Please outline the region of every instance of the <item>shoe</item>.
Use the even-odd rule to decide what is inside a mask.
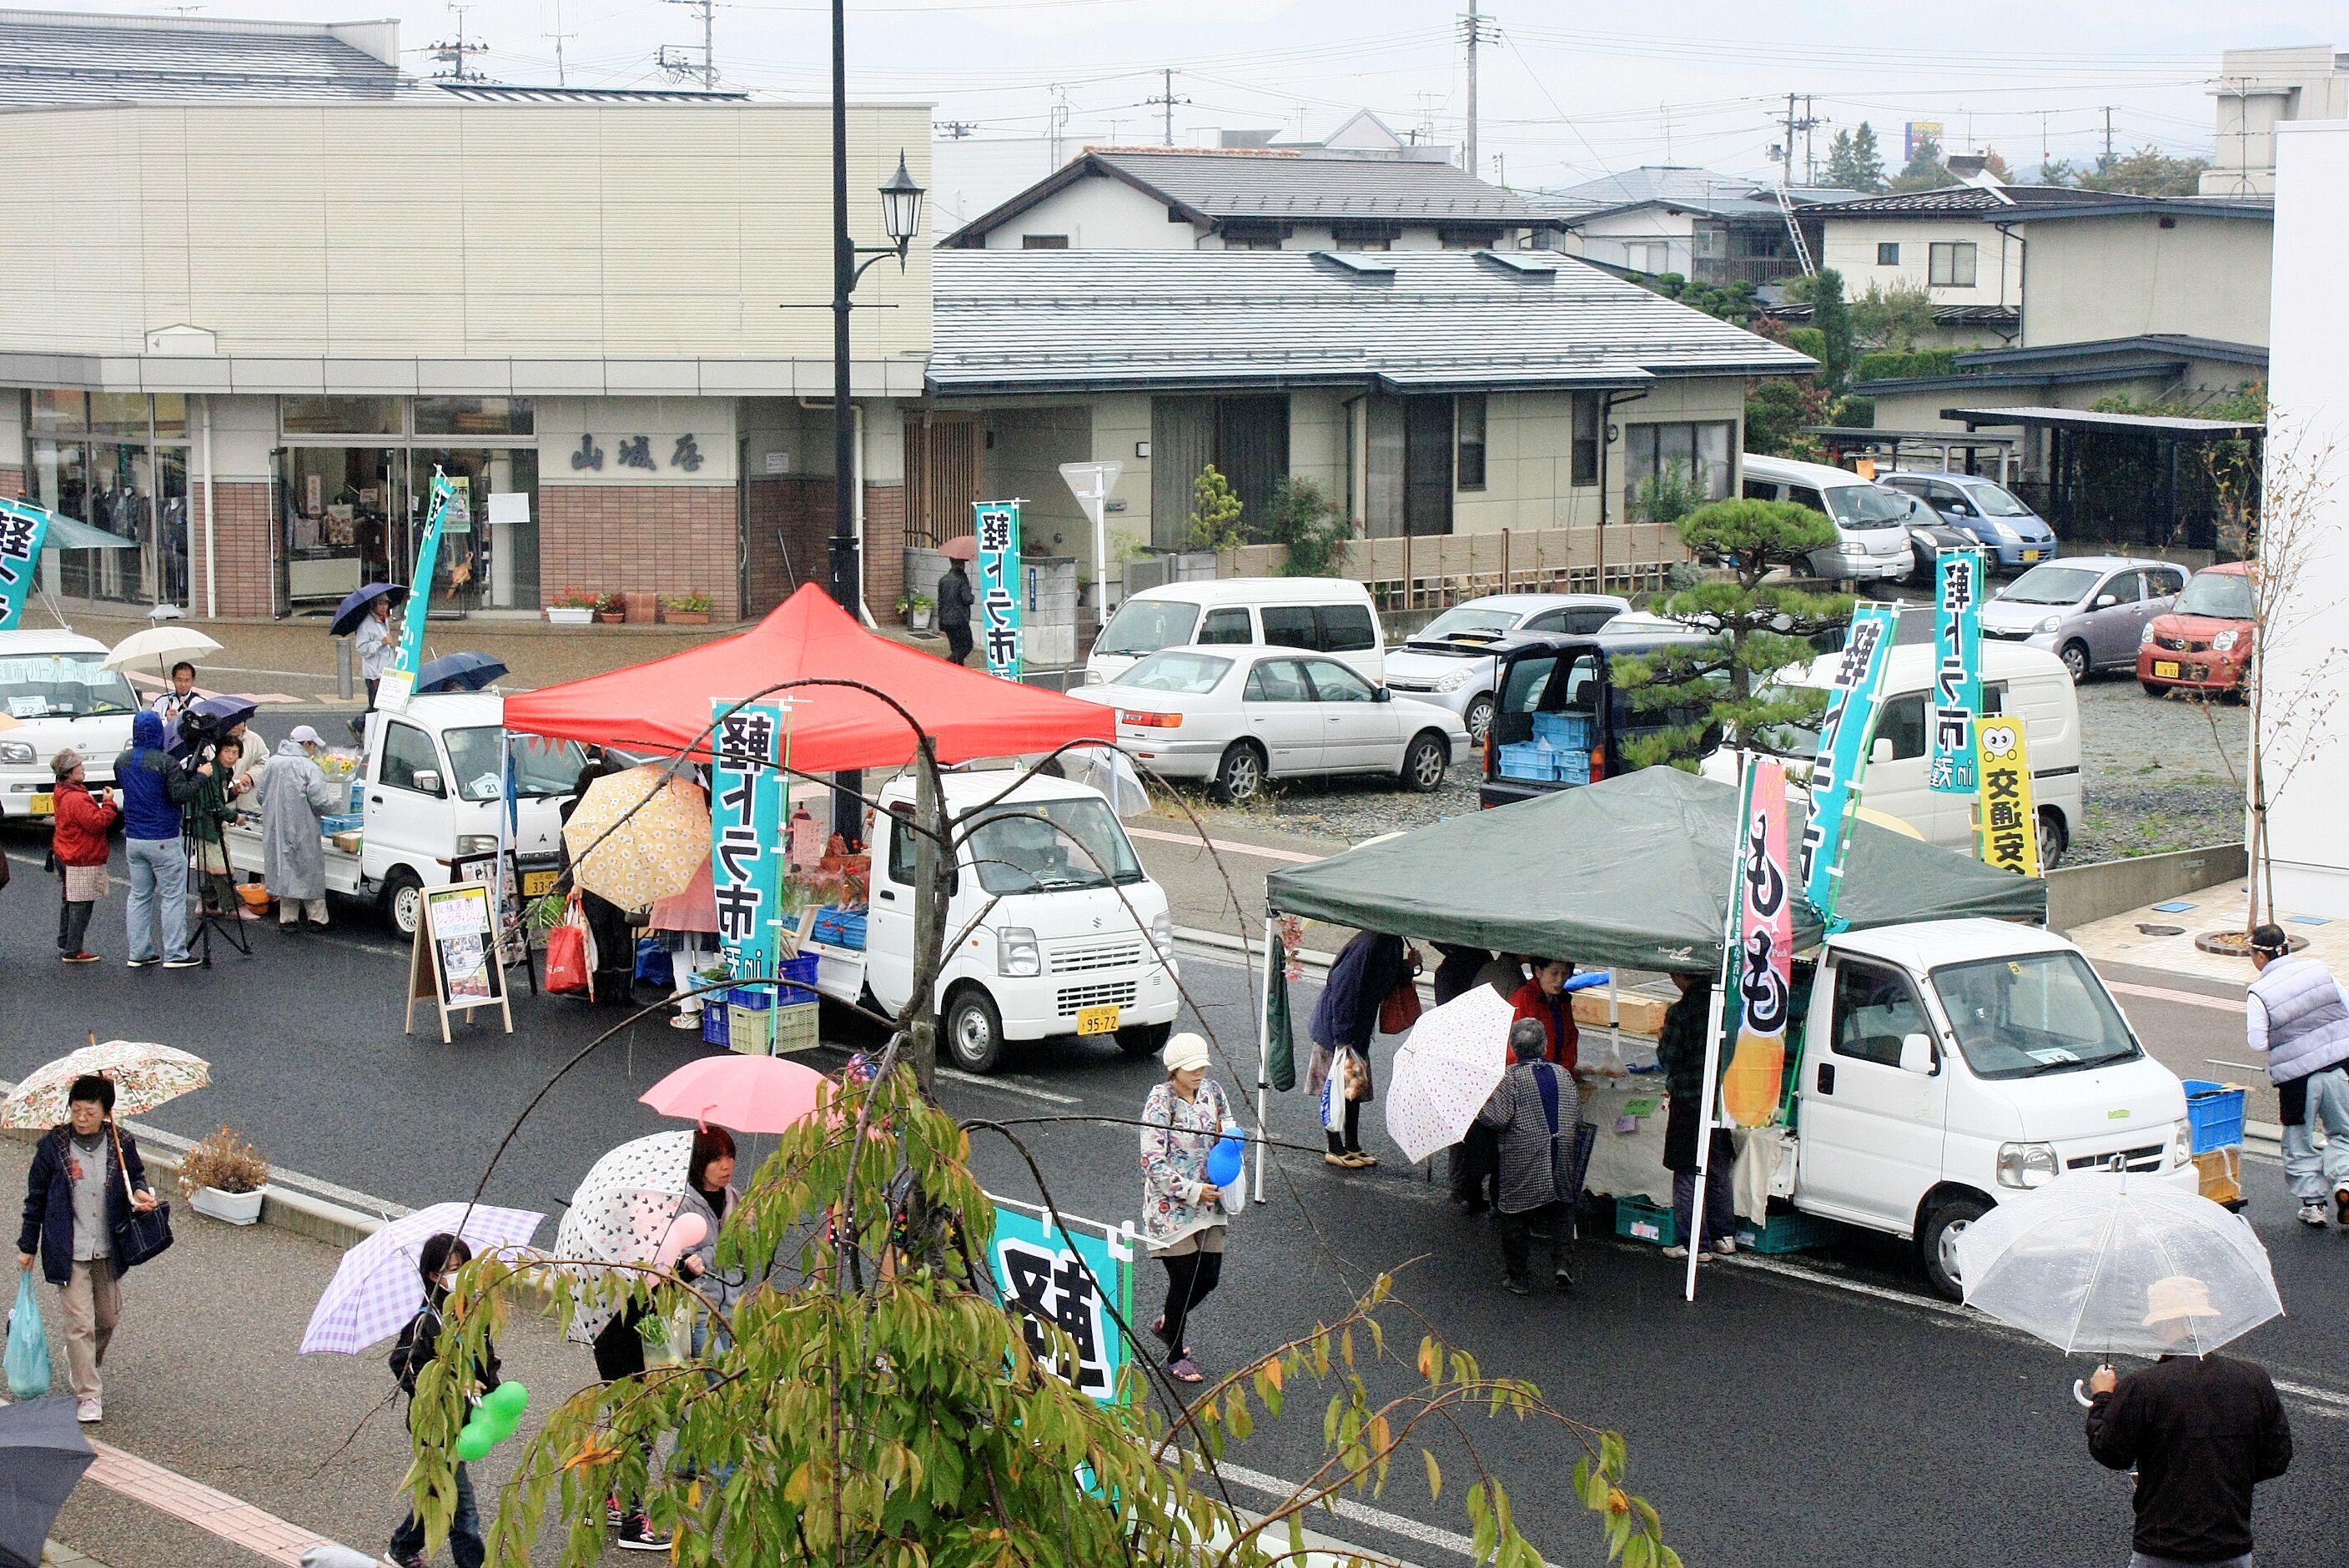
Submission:
[[[2333,1196],[2336,1220],[2345,1227],[2349,1227],[2349,1183],[2336,1188]]]
[[[203,967],[203,960],[200,957],[191,954],[178,958],[166,960],[162,966],[168,970],[177,970]]]
[[[702,1026],[702,1021],[698,1015],[679,1013],[669,1019],[669,1027],[679,1030],[699,1030]]]
[[[615,1529],[622,1528],[627,1522],[628,1513],[621,1505],[616,1494],[607,1494],[606,1508],[606,1519],[608,1526]]]
[[[2312,1200],[2302,1203],[2299,1211],[2298,1217],[2302,1223],[2313,1228],[2323,1229],[2327,1227],[2329,1217],[2324,1204],[2322,1201]]]
[[[1574,1287],[1574,1282],[1570,1274],[1562,1268],[1554,1273],[1554,1285],[1559,1292],[1571,1292]]]
[[[1531,1286],[1526,1281],[1512,1276],[1505,1275],[1500,1282],[1501,1287],[1511,1295],[1526,1297],[1532,1294]]]
[[[132,957],[126,960],[126,966],[136,969],[154,965],[161,961],[158,956],[148,956],[146,957]]]
[[[84,1398],[78,1402],[77,1418],[81,1424],[98,1424],[103,1420],[102,1402],[97,1398]]]
[[[1733,1255],[1738,1250],[1735,1241],[1732,1238],[1723,1237],[1713,1243],[1710,1250],[1716,1255],[1725,1256]]]
[[[1689,1256],[1689,1250],[1686,1246],[1673,1245],[1662,1248],[1662,1256],[1673,1259],[1684,1259]]]
[[[1351,1157],[1340,1152],[1326,1152],[1325,1157],[1325,1164],[1342,1169],[1353,1169]]]
[[[419,1553],[396,1554],[387,1550],[379,1561],[387,1568],[427,1568],[427,1560]]]
[[[1352,1161],[1358,1169],[1369,1169],[1377,1167],[1381,1162],[1376,1158],[1364,1151],[1357,1150],[1352,1152]]]
[[[89,952],[84,951],[63,955],[62,961],[68,964],[87,964],[99,962],[99,955]]]
[[[234,918],[242,922],[258,922],[264,918],[261,913],[248,907],[243,907],[234,912]]]
[[[330,929],[329,923],[323,921],[305,922],[306,929],[314,933],[325,933]]]
[[[1188,1355],[1177,1357],[1169,1363],[1167,1368],[1168,1374],[1177,1381],[1186,1384],[1198,1384],[1205,1381],[1205,1377]]]
[[[671,1544],[671,1538],[656,1532],[644,1513],[637,1511],[630,1514],[621,1525],[615,1542],[620,1549],[629,1551],[667,1552]]]

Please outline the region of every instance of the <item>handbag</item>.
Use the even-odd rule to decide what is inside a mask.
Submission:
[[[51,1362],[46,1333],[33,1284],[33,1272],[27,1269],[22,1273],[16,1305],[8,1321],[5,1354],[5,1375],[12,1398],[22,1403],[46,1398],[51,1386]]]
[[[575,891],[570,895],[563,920],[549,932],[546,946],[545,988],[551,995],[591,995],[591,975],[594,965],[587,929],[578,895]]]
[[[1414,982],[1405,977],[1381,1003],[1378,1026],[1380,1032],[1392,1035],[1406,1033],[1417,1021],[1422,1015],[1422,1005]]]
[[[672,956],[658,936],[647,936],[638,939],[636,949],[634,977],[637,982],[658,988],[673,987],[675,981],[675,968]]]
[[[121,1223],[113,1228],[114,1259],[119,1267],[126,1270],[145,1264],[170,1248],[174,1239],[171,1229],[169,1202],[159,1199],[152,1209],[142,1211],[132,1207]],[[135,1196],[122,1153],[119,1129],[110,1122],[127,1199],[135,1203]]]

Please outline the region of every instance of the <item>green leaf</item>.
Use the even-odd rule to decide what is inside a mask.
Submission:
[[[1442,1473],[1436,1458],[1432,1451],[1422,1449],[1432,1501],[1440,1500],[1442,1486]]]
[[[1600,1467],[1609,1477],[1619,1479],[1623,1475],[1627,1461],[1625,1443],[1619,1433],[1610,1430],[1602,1433],[1599,1438]]]

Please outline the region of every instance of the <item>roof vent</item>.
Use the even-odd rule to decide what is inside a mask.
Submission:
[[[1396,268],[1378,253],[1349,253],[1318,251],[1311,253],[1311,259],[1318,265],[1344,276],[1366,282],[1392,282],[1396,275]]]
[[[1537,253],[1518,253],[1486,249],[1475,252],[1476,263],[1492,270],[1529,282],[1555,283],[1559,269],[1555,260],[1547,255],[1536,260]]]

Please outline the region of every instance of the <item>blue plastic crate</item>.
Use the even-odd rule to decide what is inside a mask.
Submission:
[[[777,1006],[783,1007],[816,1003],[819,998],[816,987],[821,960],[818,954],[804,954],[779,962],[777,971],[781,983],[775,987]]]
[[[831,945],[862,952],[866,944],[866,918],[864,911],[846,909],[837,905],[827,905],[819,911],[812,931],[813,939]]]
[[[1502,777],[1532,781],[1547,781],[1551,776],[1551,758],[1555,753],[1536,744],[1503,744],[1499,748],[1499,772]]]
[[[703,1040],[707,1044],[721,1047],[730,1047],[730,1016],[727,1006],[713,995],[706,1000],[701,1014]]]
[[[771,990],[764,985],[731,987],[724,994],[728,1005],[751,1011],[765,1011],[776,1005]]]
[[[329,837],[345,832],[363,830],[363,814],[357,812],[327,814],[321,818],[321,833]]]
[[[2241,1145],[2245,1130],[2247,1088],[2210,1080],[2184,1079],[2194,1153],[2200,1154]]]
[[[1592,743],[1592,720],[1589,715],[1578,712],[1545,712],[1532,715],[1532,732],[1535,742],[1559,750],[1587,750]]]

